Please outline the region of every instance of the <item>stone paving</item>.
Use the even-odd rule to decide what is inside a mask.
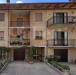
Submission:
[[[0,75],[60,75],[60,74],[52,69],[44,63],[38,63],[30,64],[23,62],[14,62],[10,64],[9,64],[5,71],[1,74]]]
[[[71,75],[76,75],[76,64],[69,64],[70,68],[70,71]]]
[[[66,63],[62,63],[61,61],[62,64],[69,65],[70,69],[70,74],[72,75],[76,75],[76,64]]]

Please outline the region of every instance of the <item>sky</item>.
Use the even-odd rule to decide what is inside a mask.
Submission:
[[[18,1],[22,1],[24,3],[35,3],[39,2],[37,3],[44,2],[67,2],[69,0],[10,0],[12,4],[13,3],[16,3]],[[0,3],[6,3],[6,0],[0,0]]]

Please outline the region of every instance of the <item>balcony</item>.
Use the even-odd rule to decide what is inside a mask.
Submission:
[[[47,46],[50,47],[69,47],[67,48],[72,47],[72,48],[76,47],[76,39],[63,40],[62,39],[58,40],[52,39],[47,41]]]
[[[8,27],[29,27],[30,25],[28,21],[18,21],[20,22],[14,21],[10,21],[10,26]]]
[[[14,38],[10,38],[9,42],[10,46],[23,46],[30,45],[30,39],[24,39]]]
[[[76,16],[70,16],[58,17],[55,16],[51,18],[47,21],[47,25],[48,27],[52,25],[60,25],[58,24],[62,25],[60,24],[64,25],[63,24],[65,25],[76,24]]]

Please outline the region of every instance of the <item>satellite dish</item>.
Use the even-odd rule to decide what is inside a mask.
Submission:
[[[24,3],[22,1],[18,1],[15,3]]]

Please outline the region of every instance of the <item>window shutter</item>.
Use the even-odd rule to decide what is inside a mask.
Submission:
[[[4,21],[5,17],[5,14],[4,13],[0,13],[0,21]]]
[[[64,23],[67,23],[68,21],[68,14],[66,13],[64,13]]]
[[[4,31],[0,31],[0,40],[3,40],[4,38]]]
[[[53,13],[53,23],[56,23],[56,13]]]
[[[39,22],[40,21],[42,21],[42,13],[36,13],[35,16],[35,20]]]

